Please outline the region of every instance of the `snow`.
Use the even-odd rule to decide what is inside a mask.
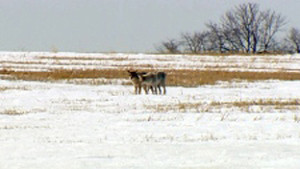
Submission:
[[[203,112],[191,109],[178,110],[175,106],[164,112],[157,112],[154,107],[149,109],[148,105],[170,105],[180,103],[202,103],[200,107],[207,106],[209,102],[215,102],[241,100],[276,99],[297,99],[300,95],[299,91],[300,87],[300,81],[267,81],[251,83],[222,83],[212,86],[200,86],[195,88],[167,87],[168,92],[167,96],[153,95],[133,95],[133,86],[111,85],[101,85],[97,86],[72,84],[65,82],[58,82],[54,83],[0,80],[1,87],[7,88],[0,92],[0,145],[0,166],[4,168],[75,168],[215,168],[300,168],[300,127],[299,122],[295,121],[295,116],[300,117],[299,109],[278,113],[276,109],[271,109],[267,112],[245,112],[241,109],[232,107],[227,109],[215,108],[208,112]],[[4,113],[9,110],[24,112],[20,115],[9,115]]]
[[[109,54],[69,53],[63,52],[59,53],[37,52],[0,52],[0,59],[1,67],[9,70],[28,71],[47,71],[55,69],[119,69],[130,68],[143,69],[147,68],[164,69],[190,69],[205,70],[212,69],[232,71],[266,71],[270,72],[279,71],[299,72],[300,62],[300,55],[268,56],[270,55],[262,56],[220,56],[178,55],[161,55],[139,54]]]
[[[131,168],[136,169],[144,168],[163,169],[175,168],[182,169],[208,169],[219,168],[242,169],[265,168],[280,169],[284,168],[293,169],[300,169],[300,104],[300,81],[282,81],[274,80],[250,82],[245,81],[233,82],[219,82],[215,85],[204,85],[191,88],[167,86],[167,95],[135,95],[132,86],[123,85],[128,79],[93,79],[106,82],[102,85],[92,85],[84,82],[92,79],[78,79],[47,82],[12,80],[5,80],[0,78],[0,168],[19,169],[23,168],[38,169],[59,169],[63,168],[76,169],[96,168],[115,169]],[[232,62],[238,57],[242,63],[251,58],[242,56],[228,56],[224,59],[205,56],[177,56],[114,54],[40,53],[1,52],[0,57],[1,61],[45,61],[42,65],[37,64],[33,70],[37,70],[47,63],[49,59],[43,59],[39,56],[80,58],[87,57],[86,63],[91,62],[90,58],[111,58],[120,57],[131,63],[138,64],[143,62],[154,63],[166,56],[165,63],[178,68],[191,65],[188,60],[203,60],[203,64],[208,61],[218,63],[224,60]],[[285,63],[298,65],[299,54],[291,56],[269,56],[277,60],[283,60],[276,66],[286,71],[290,68]],[[252,102],[267,101],[271,104],[238,106],[229,103]],[[256,56],[257,64],[262,64],[272,70],[273,66],[262,62],[265,58]],[[271,105],[272,101],[297,103],[278,106]],[[76,64],[68,64],[72,68],[79,68],[77,64],[84,65],[85,61],[76,60]],[[201,63],[195,63],[197,68],[201,68]],[[48,64],[45,68],[59,65]],[[1,65],[5,67],[11,66],[6,63]],[[62,68],[69,67],[62,64]],[[101,66],[107,66],[107,62]],[[28,68],[22,67],[24,71]],[[241,69],[248,70],[242,66]]]

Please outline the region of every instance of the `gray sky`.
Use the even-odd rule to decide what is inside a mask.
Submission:
[[[241,0],[0,0],[0,51],[51,51],[56,48],[59,51],[86,52],[151,52],[155,51],[154,46],[169,38],[179,38],[181,32],[191,32],[205,29],[205,23],[212,21],[218,21],[221,16],[236,5],[247,2],[255,2],[259,4],[261,9],[272,9],[287,17],[288,22],[286,29],[292,26],[300,29],[300,0],[251,0],[247,1]]]

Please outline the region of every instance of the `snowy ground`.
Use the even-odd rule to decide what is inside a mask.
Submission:
[[[272,56],[268,55],[262,56],[223,56],[181,55],[156,55],[134,54],[100,54],[78,53],[59,53],[37,52],[0,52],[0,69],[3,68],[8,70],[29,71],[47,71],[57,69],[118,69],[131,68],[133,67],[137,69],[149,68],[160,69],[186,69],[209,70],[214,69],[232,71],[277,71],[300,72],[300,55],[283,55]]]
[[[269,81],[250,83],[222,83],[212,86],[202,86],[195,88],[169,87],[167,96],[145,95],[134,95],[132,86],[112,85],[101,85],[97,86],[69,84],[62,81],[55,83],[0,80],[1,87],[0,92],[0,168],[52,168],[169,168],[279,168],[297,169],[300,165],[300,116],[298,107],[277,109],[271,106],[253,106],[245,113],[243,108],[235,107],[221,108],[208,103],[215,102],[268,99],[285,100],[294,100],[299,98],[300,81],[287,82],[281,81]],[[182,108],[174,105],[184,105],[184,103],[196,103],[197,109],[190,107]],[[161,110],[160,105],[166,105],[166,109]]]
[[[214,169],[218,168],[249,169],[257,168],[300,169],[300,91],[300,81],[279,81],[275,80],[252,82],[243,81],[235,82],[220,82],[215,85],[205,85],[193,88],[175,87],[167,87],[167,95],[134,95],[132,86],[121,85],[127,79],[110,79],[112,85],[87,85],[90,83],[76,83],[76,79],[69,81],[38,82],[13,80],[0,75],[0,169],[41,169],[59,169],[63,168],[74,169],[88,169],[92,168],[115,169],[133,168],[170,169]],[[177,69],[189,68],[194,69],[209,69],[214,68],[227,70],[252,71],[299,71],[300,63],[300,55],[288,56],[231,56],[219,57],[197,56],[176,56],[148,55],[106,54],[43,53],[11,52],[7,53],[1,52],[0,57],[0,69],[28,71],[46,71],[54,69],[111,68],[119,68],[135,65],[146,67],[150,64],[155,68],[162,69],[166,67]],[[91,79],[82,79],[87,81]]]

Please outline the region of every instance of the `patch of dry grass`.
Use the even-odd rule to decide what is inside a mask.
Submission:
[[[21,115],[26,114],[29,112],[20,110],[12,109],[7,109],[1,112],[0,113],[0,114],[5,115]]]
[[[8,87],[0,87],[0,91],[3,91],[11,89]]]
[[[0,91],[11,90],[30,90],[28,88],[24,87],[12,87],[4,86],[0,86]]]
[[[43,81],[48,80],[61,80],[65,79],[82,78],[122,78],[127,77],[127,73],[124,69],[124,71],[122,71],[111,69],[104,69],[96,70],[98,69],[78,70],[80,69],[75,70],[57,69],[50,71],[47,72],[43,71],[37,71],[33,72],[19,71],[7,70],[3,69],[5,70],[0,70],[0,74],[3,74],[12,76],[18,79],[25,80],[39,80]]]
[[[300,121],[300,116],[299,116],[295,114],[293,119],[294,119],[295,122],[299,123]]]
[[[219,110],[226,108],[230,109],[235,108],[245,112],[261,111],[263,112],[263,108],[268,107],[271,111],[271,109],[276,110],[299,110],[300,108],[300,100],[296,99],[287,100],[269,99],[259,99],[261,100],[253,101],[238,101],[218,102],[214,101],[209,104],[205,104],[200,102],[193,103],[187,102],[181,102],[172,104],[162,105],[164,104],[152,105],[145,105],[145,107],[149,109],[153,109],[158,112],[165,112],[172,111],[177,112],[175,111],[182,112],[219,112]],[[257,106],[261,108],[262,109],[252,110],[250,108],[251,106]]]
[[[275,79],[280,80],[300,80],[300,73],[294,72],[236,72],[216,70],[202,70],[180,69],[168,69],[164,70],[167,74],[167,86],[181,86],[190,87],[207,84],[214,84],[218,81],[230,81],[238,79],[241,80],[246,80],[250,81]],[[126,69],[89,69],[81,70],[77,69],[75,70],[57,69],[46,72],[43,71],[31,72],[16,71],[5,69],[0,70],[0,74],[9,75],[17,79],[26,80],[37,80],[41,81],[54,80],[60,80],[80,78],[97,78],[120,79],[128,79],[128,74]],[[151,69],[144,69],[140,71],[155,71],[157,70]]]
[[[88,78],[83,79],[77,78],[79,79],[68,79],[64,82],[66,82],[70,84],[88,85],[132,85],[131,81],[128,79],[124,80],[126,79],[108,79],[104,78],[86,79]]]
[[[248,106],[260,105],[263,106],[300,106],[300,100],[295,99],[293,100],[281,100],[265,99],[258,99],[260,100],[250,101],[243,101],[230,103],[230,102],[226,104],[232,104],[232,105],[237,107]]]
[[[107,60],[118,61],[123,61],[128,59],[128,57],[108,57],[104,56],[90,57],[82,57],[84,56],[76,57],[72,57],[56,56],[40,56],[37,58],[41,59],[58,60],[82,60],[99,61]]]

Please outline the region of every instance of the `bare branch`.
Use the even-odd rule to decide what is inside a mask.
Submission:
[[[184,33],[180,36],[182,36],[183,42],[184,43],[186,47],[186,51],[190,52],[194,54],[197,54],[207,50],[208,48],[208,32],[204,32],[206,31],[202,32],[194,32],[193,34],[185,33]]]
[[[177,41],[174,39],[170,39],[166,41],[164,41],[162,42],[160,47],[156,49],[158,50],[158,51],[162,53],[166,53],[175,54],[180,53],[179,46],[180,48],[181,43]]]
[[[295,28],[293,28],[289,31],[288,38],[287,36],[286,41],[288,44],[292,49],[294,51],[297,53],[300,53],[300,30]]]
[[[266,51],[273,46],[277,44],[273,43],[275,42],[275,36],[277,32],[281,31],[281,28],[285,25],[286,21],[286,20],[282,15],[278,14],[277,15],[274,11],[268,10],[261,13],[261,14],[263,22],[262,26],[260,29],[260,33],[262,37],[260,43],[262,51]]]

